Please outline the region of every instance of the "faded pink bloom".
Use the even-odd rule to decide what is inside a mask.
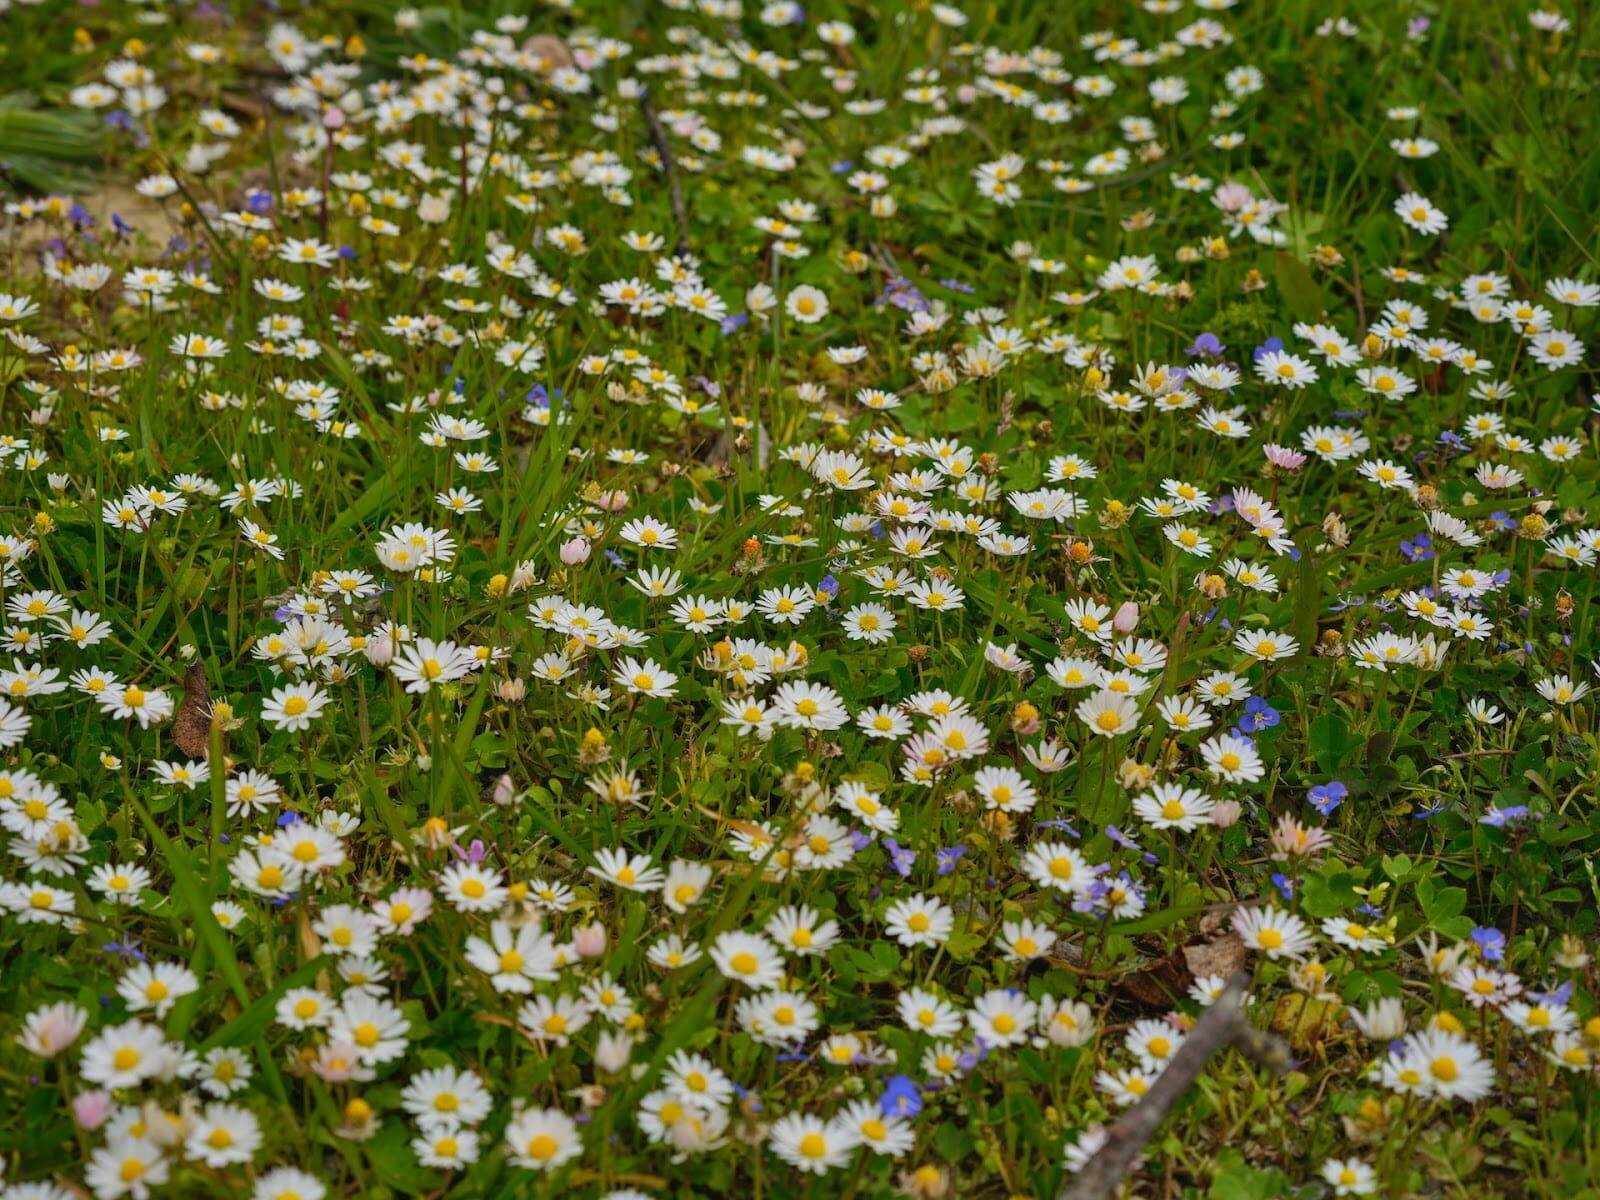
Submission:
[[[1213,193],[1213,203],[1224,212],[1235,213],[1250,205],[1254,199],[1251,190],[1238,182],[1228,181],[1218,186]]]
[[[1134,601],[1126,601],[1118,608],[1113,616],[1112,625],[1115,632],[1121,634],[1132,632],[1137,625],[1140,615],[1139,605]]]
[[[1041,723],[1037,715],[1022,714],[1013,715],[1012,726],[1013,732],[1020,736],[1029,736],[1037,732],[1041,728]]]
[[[61,1002],[38,1009],[28,1015],[17,1040],[26,1050],[41,1057],[54,1058],[74,1044],[82,1032],[88,1020],[88,1012],[71,1002]]]
[[[112,1104],[112,1097],[108,1091],[97,1089],[81,1093],[73,1098],[72,1105],[74,1120],[81,1129],[92,1132],[100,1128],[109,1114]]]
[[[606,928],[602,923],[596,922],[591,924],[578,927],[573,933],[573,949],[580,956],[586,958],[598,958],[606,952],[608,940]]]
[[[1331,837],[1322,828],[1305,826],[1292,817],[1284,814],[1275,825],[1270,839],[1274,849],[1271,860],[1281,862],[1293,858],[1307,858],[1320,853],[1331,845]]]
[[[575,566],[586,562],[590,556],[591,550],[590,543],[581,537],[572,539],[562,544],[559,551],[561,561],[568,566]]]
[[[1270,464],[1280,469],[1290,471],[1297,470],[1307,462],[1307,455],[1301,452],[1275,444],[1269,443],[1263,449]]]
[[[376,1076],[370,1068],[363,1067],[360,1060],[361,1049],[350,1043],[332,1042],[320,1048],[316,1059],[311,1065],[311,1070],[323,1080],[330,1083],[338,1083],[356,1081],[368,1081]]]

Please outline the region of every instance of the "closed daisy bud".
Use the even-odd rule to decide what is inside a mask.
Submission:
[[[949,1173],[945,1168],[931,1164],[925,1164],[913,1170],[901,1172],[898,1179],[900,1190],[914,1200],[942,1200],[949,1192]]]
[[[1149,787],[1154,777],[1154,768],[1130,758],[1123,761],[1117,769],[1118,778],[1123,787],[1130,791],[1141,791]]]
[[[1221,829],[1226,829],[1237,823],[1242,813],[1242,807],[1239,802],[1231,800],[1217,801],[1211,812],[1211,822],[1214,827]]]
[[[573,932],[573,948],[583,958],[599,958],[605,954],[608,942],[607,928],[601,923],[596,922],[576,928]]]

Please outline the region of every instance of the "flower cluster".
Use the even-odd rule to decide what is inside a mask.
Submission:
[[[23,1091],[27,1134],[2,1143],[0,1200],[211,1195],[267,1200],[555,1190],[616,1200],[680,1194],[1051,1194],[1100,1151],[1234,982],[1295,1067],[1280,1080],[1229,1051],[1212,1058],[1137,1187],[1242,1195],[1421,1193],[1435,1163],[1475,1195],[1568,1193],[1592,1116],[1600,1026],[1591,965],[1597,567],[1592,354],[1600,290],[1526,148],[1536,135],[1486,136],[1436,64],[1491,73],[1476,40],[1367,5],[1306,29],[1293,49],[1230,0],[1142,0],[1116,30],[1017,27],[946,4],[898,5],[851,22],[782,1],[669,0],[639,24],[596,4],[495,18],[437,11],[227,19],[211,5],[103,4],[52,94],[103,120],[107,170],[132,181],[139,223],[42,186],[5,205],[14,241],[0,299],[0,610],[0,1070]],[[1517,43],[1547,87],[1577,88],[1565,17],[1518,19]],[[1478,160],[1525,169],[1542,216],[1484,207]],[[1375,101],[1352,79],[1377,47],[1405,67]],[[1304,137],[1348,123],[1361,143],[1302,159]],[[63,4],[18,4],[16,19],[44,39]]]

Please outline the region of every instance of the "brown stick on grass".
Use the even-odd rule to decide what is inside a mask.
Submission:
[[[1250,978],[1241,972],[1233,976],[1223,994],[1209,1007],[1146,1094],[1108,1129],[1106,1143],[1062,1189],[1056,1200],[1109,1200],[1172,1109],[1193,1084],[1213,1056],[1233,1045],[1257,1064],[1279,1075],[1289,1067],[1289,1048],[1277,1038],[1256,1029],[1244,1014],[1244,1001]]]
[[[679,257],[688,256],[690,249],[688,216],[682,193],[675,162],[665,131],[646,91],[640,91],[640,104],[653,144],[661,160],[662,168],[668,185],[671,206],[679,232],[675,249]]]

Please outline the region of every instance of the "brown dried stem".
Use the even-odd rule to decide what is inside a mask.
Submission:
[[[677,255],[683,257],[690,253],[689,220],[682,193],[675,160],[664,129],[647,93],[640,91],[640,104],[652,142],[661,161],[662,170],[668,185],[671,206],[679,232],[676,248]]]
[[[1224,992],[1201,1017],[1170,1062],[1143,1097],[1108,1129],[1106,1143],[1062,1189],[1056,1200],[1109,1200],[1174,1106],[1190,1088],[1214,1055],[1232,1046],[1264,1068],[1281,1075],[1291,1062],[1287,1045],[1275,1037],[1257,1030],[1244,1014],[1244,1001],[1250,978],[1242,972],[1233,976]]]

